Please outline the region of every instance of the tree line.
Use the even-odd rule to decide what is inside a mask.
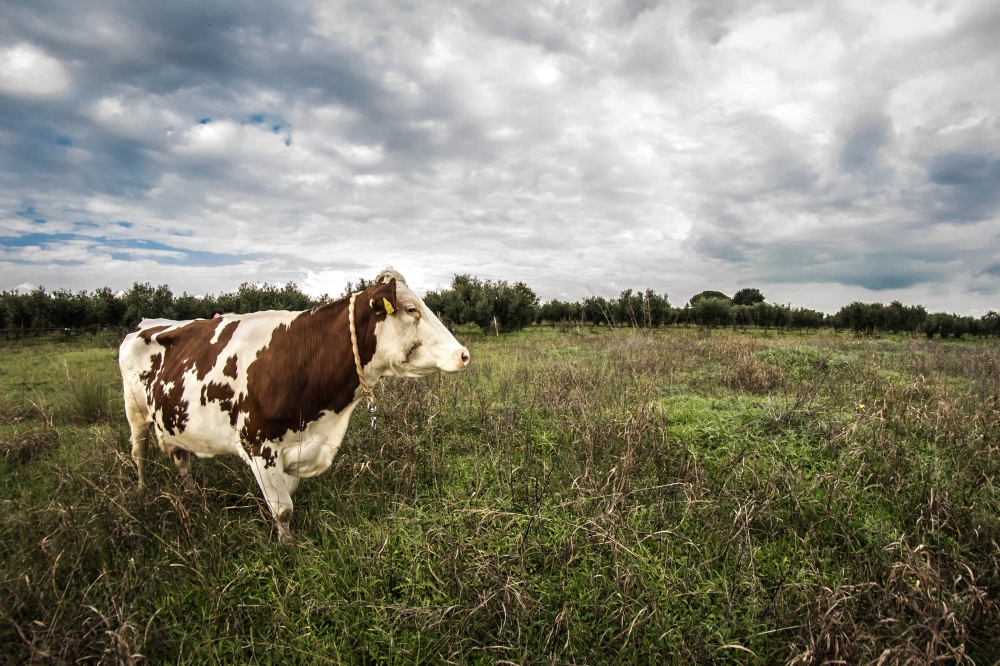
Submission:
[[[449,288],[426,293],[423,301],[449,326],[473,324],[489,335],[511,332],[533,325],[569,325],[644,328],[671,326],[774,330],[831,328],[869,335],[884,332],[922,334],[928,337],[959,338],[965,336],[1000,337],[1000,314],[992,311],[979,318],[943,312],[928,313],[922,305],[905,305],[896,300],[889,304],[853,302],[831,315],[815,310],[768,302],[758,288],[743,288],[731,297],[719,291],[702,291],[680,307],[673,307],[665,293],[627,289],[612,299],[594,295],[572,303],[553,299],[542,304],[533,290],[523,282],[491,281],[467,275],[456,275]],[[0,292],[0,329],[91,328],[132,329],[143,318],[191,319],[210,317],[213,311],[244,313],[273,309],[302,310],[331,301],[327,294],[312,299],[293,283],[278,285],[244,283],[234,292],[203,296],[174,295],[169,286],[135,282],[129,290],[117,294],[107,286],[93,291],[48,291],[41,287],[23,293],[18,290]],[[369,287],[373,282],[363,279],[346,285],[343,296]]]
[[[711,329],[720,327],[776,329],[814,329],[824,326],[825,314],[815,310],[767,303],[758,289],[743,289],[731,298],[719,291],[706,291],[695,295],[682,307],[672,307],[666,294],[658,294],[648,288],[644,293],[626,289],[616,298],[592,296],[575,303],[563,303],[556,300],[542,305],[536,319],[537,323],[554,324],[561,321],[577,321],[582,324],[621,327],[655,328],[668,325],[695,326]]]
[[[133,329],[142,318],[162,318],[182,320],[211,317],[213,311],[244,313],[273,309],[302,310],[330,300],[325,295],[319,299],[311,299],[294,284],[278,285],[243,283],[235,292],[199,297],[185,293],[175,297],[168,285],[153,286],[148,283],[137,283],[118,295],[107,286],[93,291],[82,290],[74,293],[68,290],[59,290],[49,293],[42,286],[25,293],[15,290],[0,292],[0,328],[19,329],[67,328],[76,329]]]
[[[427,293],[424,302],[449,325],[474,323],[486,333],[518,330],[530,324],[543,325],[573,324],[578,325],[641,328],[657,328],[665,326],[696,326],[710,329],[720,327],[774,329],[779,331],[830,328],[869,335],[882,332],[923,334],[929,337],[960,338],[964,335],[987,337],[1000,337],[1000,314],[992,311],[979,318],[941,312],[929,314],[922,305],[905,305],[896,300],[889,304],[853,302],[831,315],[812,309],[768,302],[758,288],[743,288],[730,297],[722,292],[708,290],[695,295],[682,307],[672,307],[666,294],[660,294],[651,289],[643,291],[623,290],[616,299],[593,295],[575,302],[566,302],[555,299],[542,303],[528,286],[521,282],[485,281],[466,275],[455,276],[450,289]]]

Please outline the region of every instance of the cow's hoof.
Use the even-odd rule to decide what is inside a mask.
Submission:
[[[279,511],[275,517],[275,521],[278,531],[279,542],[285,544],[291,544],[294,540],[290,527],[290,523],[293,512],[292,508],[286,506]]]
[[[193,494],[197,494],[201,491],[198,486],[191,476],[187,476],[182,478],[182,485],[185,493]]]

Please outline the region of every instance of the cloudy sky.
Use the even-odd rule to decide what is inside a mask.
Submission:
[[[771,300],[833,311],[850,300],[901,300],[973,315],[1000,307],[1000,8],[998,2],[646,2],[394,2],[52,0],[0,1],[0,288],[125,288],[138,280],[199,294],[231,290],[243,281],[295,282],[311,293],[340,293],[346,280],[393,265],[418,289],[444,287],[455,273],[528,282],[543,299],[617,294],[621,289],[653,287],[679,305],[697,291],[758,286]]]

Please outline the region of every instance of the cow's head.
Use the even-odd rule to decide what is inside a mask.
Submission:
[[[377,342],[373,361],[383,368],[382,375],[409,377],[418,377],[441,372],[454,372],[464,369],[470,361],[469,352],[455,338],[414,292],[410,290],[402,276],[394,270],[385,270],[376,279],[376,285],[365,291],[363,296],[376,313],[377,321],[375,332]]]

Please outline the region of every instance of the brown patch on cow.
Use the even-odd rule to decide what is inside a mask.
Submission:
[[[233,379],[237,379],[237,355],[234,355],[228,358],[225,366],[223,370],[223,374],[232,378]]]
[[[167,349],[166,364],[170,365],[172,358],[178,360],[184,367],[183,373],[195,367],[197,379],[202,380],[215,365],[219,355],[230,341],[239,324],[238,320],[230,321],[219,334],[216,342],[211,342],[217,328],[224,320],[218,318],[207,320],[196,320],[184,326],[159,335],[155,340]]]
[[[239,417],[241,407],[244,400],[244,394],[241,392],[237,398],[234,403],[234,408],[230,412],[230,421],[231,425],[235,428]]]
[[[151,340],[154,335],[170,327],[163,324],[163,326],[157,326],[144,329],[138,332],[138,336],[142,338],[148,346],[151,342]]]
[[[269,344],[261,350],[247,368],[247,394],[237,401],[231,420],[235,425],[239,412],[247,415],[240,433],[244,448],[251,455],[262,455],[262,442],[278,440],[289,432],[299,432],[325,412],[340,413],[354,401],[359,382],[355,367],[349,328],[348,313],[349,297],[302,313],[288,325],[281,324],[273,331]],[[373,286],[357,297],[355,305],[355,319],[361,365],[367,365],[374,355],[376,346],[375,325],[387,315],[373,310],[369,302],[385,298],[396,307],[396,282],[392,280],[388,283]]]
[[[233,399],[235,395],[233,388],[226,384],[222,384],[214,382],[210,382],[203,387],[203,398],[210,402],[218,402],[222,410],[229,413],[233,408]]]
[[[148,393],[152,383],[159,371],[162,361],[162,354],[156,353],[150,359],[151,364],[149,369],[139,374],[139,378],[146,387]]]
[[[187,409],[189,404],[183,399],[184,387],[184,375],[193,368],[199,381],[203,379],[214,366],[219,356],[234,334],[240,321],[232,321],[224,326],[215,343],[211,342],[222,319],[198,320],[158,335],[155,340],[164,350],[162,356],[158,354],[153,355],[150,369],[140,374],[140,378],[146,387],[149,401],[159,415],[166,430],[173,435],[184,431],[188,418]],[[210,396],[203,392],[202,405]]]

